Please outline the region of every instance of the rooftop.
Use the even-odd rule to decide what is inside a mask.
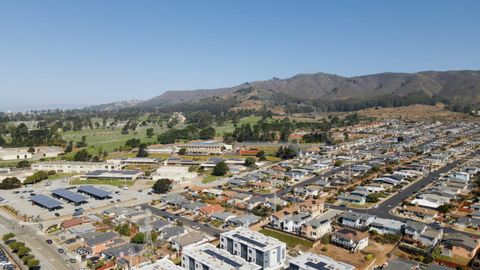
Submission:
[[[239,227],[234,230],[223,233],[221,237],[226,237],[231,238],[238,242],[242,242],[250,246],[254,246],[258,249],[263,250],[269,250],[276,247],[280,245],[284,245],[286,244],[274,238],[266,236],[262,234],[243,227]]]
[[[183,254],[198,261],[205,265],[210,269],[233,270],[254,270],[261,269],[261,267],[254,264],[246,261],[223,250],[217,248],[211,244],[204,244],[199,246],[185,249],[183,250]]]
[[[356,270],[355,266],[350,265],[346,263],[337,261],[329,257],[317,254],[309,253],[305,253],[297,257],[290,259],[290,264],[294,264],[298,266],[302,269],[309,270],[329,270],[333,269],[338,270]]]

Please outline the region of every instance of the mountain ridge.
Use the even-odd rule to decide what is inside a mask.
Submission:
[[[277,95],[284,95],[305,100],[314,100],[337,101],[354,99],[359,100],[365,100],[390,95],[402,97],[414,92],[420,91],[432,97],[436,97],[452,102],[468,102],[474,104],[480,103],[480,70],[465,70],[435,71],[431,70],[412,73],[400,72],[387,72],[365,75],[348,77],[321,72],[308,74],[302,73],[285,79],[273,78],[268,80],[248,82],[236,86],[211,89],[181,90],[170,90],[148,100],[139,103],[135,106],[152,108],[197,101],[204,99],[215,98],[225,99],[230,98],[240,98],[239,94],[234,92],[239,90],[253,88],[265,94],[267,90]],[[260,100],[269,100],[269,96],[256,96]]]

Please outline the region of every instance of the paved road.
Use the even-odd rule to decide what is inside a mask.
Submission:
[[[190,227],[194,225],[196,225],[200,227],[199,231],[204,232],[212,236],[216,237],[224,231],[221,230],[211,226],[210,225],[208,226],[204,224],[200,223],[196,223],[189,219],[179,216],[174,215],[166,211],[156,208],[146,203],[140,205],[142,209],[148,209],[155,215],[160,216],[164,218],[172,218],[177,219],[183,223],[185,225]]]
[[[390,213],[390,211],[398,205],[404,200],[416,193],[424,187],[429,184],[436,180],[440,175],[449,171],[453,169],[460,164],[465,162],[469,158],[475,155],[477,153],[472,153],[460,159],[451,162],[442,167],[436,171],[430,173],[423,178],[415,182],[403,190],[378,204],[379,206],[378,208],[366,209],[361,209],[332,205],[328,204],[328,208],[346,211],[350,210],[353,212],[368,214],[374,215],[378,217],[388,219],[392,219],[404,222],[409,219],[397,216]],[[470,234],[462,231],[458,231],[452,228],[447,227],[443,227],[444,232],[450,233],[454,232],[458,232],[470,235],[478,238],[478,235]]]
[[[15,233],[17,239],[21,241],[25,242],[26,246],[30,247],[32,249],[32,253],[39,259],[41,265],[41,269],[52,270],[77,269],[80,268],[78,264],[73,264],[69,263],[67,255],[58,253],[57,248],[54,244],[50,245],[46,243],[46,239],[44,237],[37,234],[37,231],[27,226],[23,226],[23,227],[14,221],[8,219],[1,215],[0,216],[0,223],[2,226],[3,231],[7,231]]]

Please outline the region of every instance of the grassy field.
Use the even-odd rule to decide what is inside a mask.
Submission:
[[[158,126],[155,130],[155,134],[151,139],[146,136],[146,128],[137,128],[135,131],[125,135],[121,134],[121,128],[111,129],[101,129],[74,131],[69,131],[60,133],[63,138],[67,141],[72,141],[74,142],[81,141],[82,136],[86,136],[86,141],[88,146],[92,146],[96,149],[100,148],[105,151],[111,152],[115,149],[117,149],[121,146],[124,146],[126,141],[132,138],[136,138],[140,139],[143,143],[154,143],[156,140],[156,134],[166,131]]]
[[[314,245],[313,244],[312,242],[306,239],[288,234],[273,230],[265,228],[258,231],[261,233],[267,236],[269,236],[277,239],[287,244],[288,247],[293,248],[298,245],[304,246],[305,247],[310,248]]]
[[[226,122],[225,124],[221,126],[216,125],[212,126],[216,129],[216,132],[217,136],[221,137],[226,132],[233,132],[235,128],[233,123],[231,122]],[[240,125],[249,123],[252,125],[258,122],[261,118],[262,117],[256,116],[248,116],[250,117],[245,117],[240,119],[238,124],[236,125],[240,126]]]
[[[110,185],[120,187],[124,186],[125,184],[128,186],[132,186],[134,183],[134,181],[127,181],[115,179],[89,179],[85,180],[79,179],[74,179],[69,182],[70,185]]]

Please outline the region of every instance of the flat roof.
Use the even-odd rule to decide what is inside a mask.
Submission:
[[[192,258],[196,261],[209,267],[209,269],[236,270],[256,270],[261,269],[261,267],[250,262],[245,261],[239,257],[233,255],[224,250],[219,249],[211,244],[207,243],[202,245],[195,247],[184,249],[184,255],[188,257]]]
[[[110,197],[110,195],[111,193],[101,189],[93,187],[94,186],[81,186],[76,190],[79,192],[85,193],[89,195],[91,195],[98,198],[103,198]]]
[[[311,270],[328,270],[332,269],[341,270],[353,270],[357,269],[353,266],[343,262],[337,261],[329,257],[322,255],[311,253],[305,253],[301,255],[291,259],[290,263],[298,266],[302,269]]]
[[[137,170],[100,170],[97,170],[86,173],[85,175],[94,176],[99,176],[103,174],[113,174],[130,175],[135,175],[141,173],[141,171]]]
[[[84,196],[66,189],[57,189],[52,191],[52,194],[59,197],[63,198],[71,202],[76,203],[87,202],[87,197]]]
[[[279,246],[286,246],[286,244],[274,238],[267,236],[255,231],[243,227],[239,227],[234,230],[229,231],[221,234],[222,237],[227,237],[232,239],[235,241],[243,242],[249,246],[254,246],[254,247],[263,251],[266,250],[270,250]]]
[[[56,200],[45,195],[39,194],[38,195],[34,195],[30,197],[30,199],[32,202],[48,209],[54,209],[62,207],[63,204],[60,202]]]

